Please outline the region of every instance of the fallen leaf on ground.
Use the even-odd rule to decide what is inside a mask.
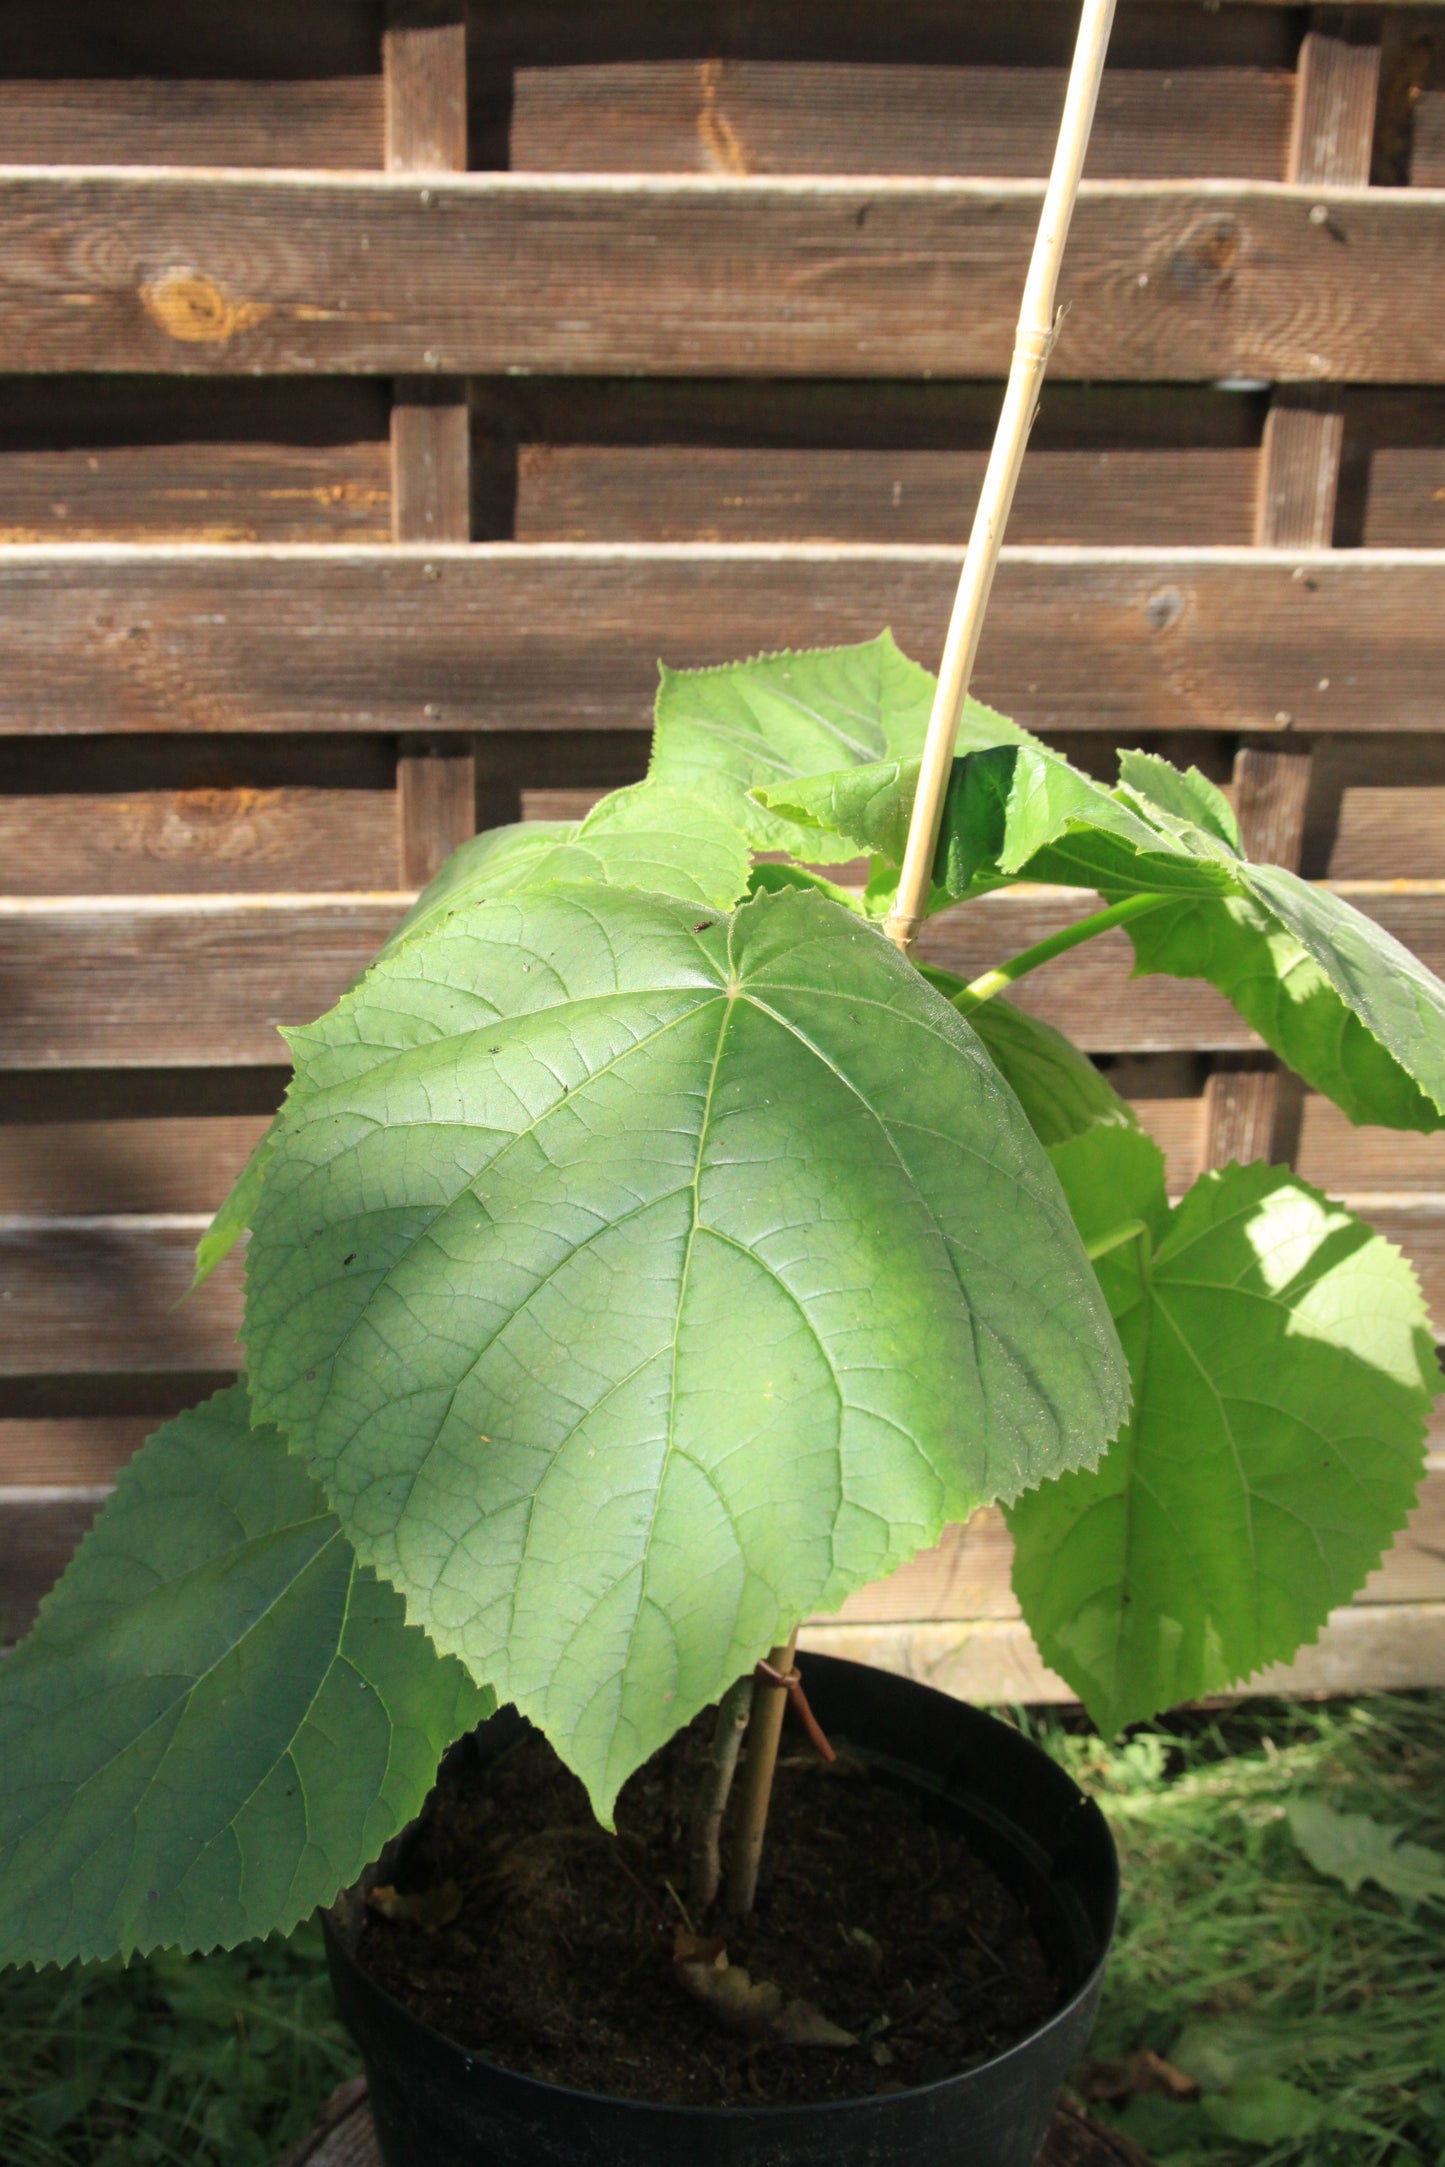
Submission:
[[[1225,2136],[1248,2144],[1274,2144],[1310,2136],[1320,2125],[1323,2114],[1322,2102],[1301,2088],[1281,2078],[1262,2076],[1242,2079],[1223,2093],[1210,2095],[1204,2103],[1207,2116]]]
[[[461,1894],[457,1884],[449,1880],[429,1889],[414,1893],[400,1893],[391,1884],[372,1887],[367,1896],[368,1906],[383,1918],[415,1925],[428,1932],[435,1932],[454,1922],[461,1909]]]
[[[799,1998],[784,2002],[780,1988],[771,1981],[753,1981],[747,1967],[730,1964],[724,1943],[713,1937],[701,1937],[678,1928],[674,1937],[674,1973],[682,1989],[702,2004],[723,2028],[744,2036],[792,2046],[850,2046],[856,2044],[855,2036],[832,2024],[816,2007]]]
[[[1086,2063],[1075,2075],[1071,2087],[1085,2101],[1122,2102],[1137,2096],[1153,2095],[1185,2102],[1196,2100],[1201,2093],[1199,2081],[1152,2050],[1140,2048],[1119,2059]]]
[[[1368,1879],[1397,1897],[1408,1910],[1421,1901],[1445,1901],[1445,1856],[1422,1845],[1401,1841],[1403,1825],[1378,1821],[1366,1814],[1337,1812],[1321,1800],[1295,1800],[1286,1811],[1295,1844],[1316,1871],[1340,1881],[1351,1895]]]

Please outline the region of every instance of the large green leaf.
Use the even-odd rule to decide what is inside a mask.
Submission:
[[[1107,789],[1005,718],[986,710],[964,715],[943,811],[929,908],[938,909],[1019,878],[1105,888],[1113,895],[1164,891],[1211,895],[1232,892],[1238,885],[1238,851],[1228,834],[1229,806],[1194,769],[1185,775],[1146,755],[1133,755],[1135,779],[1155,782],[1158,798],[1127,784]],[[757,788],[762,804],[798,823],[829,827],[851,850],[868,850],[890,868],[901,864],[920,767],[917,757],[882,761]],[[881,896],[889,884],[875,878],[874,893]],[[1172,785],[1152,775],[1161,769]]]
[[[1165,1199],[1162,1157],[1136,1132],[1098,1128],[1053,1152],[1085,1240],[1096,1246],[1131,1222],[1148,1229],[1100,1258],[1098,1269],[1128,1355],[1134,1384],[1134,1416],[1096,1472],[1068,1473],[1014,1504],[1010,1516],[1016,1544],[1015,1588],[1044,1658],[1070,1682],[1104,1732],[1238,1681],[1315,1637],[1331,1609],[1354,1594],[1406,1517],[1422,1472],[1426,1417],[1439,1380],[1426,1311],[1411,1267],[1389,1243],[1285,1169],[1256,1165],[1206,1175],[1171,1213]]]
[[[169,1944],[203,1949],[290,1927],[353,1878],[421,1806],[445,1746],[489,1712],[495,1701],[403,1619],[401,1598],[359,1565],[320,1493],[273,1429],[250,1430],[245,1388],[237,1385],[163,1428],[121,1474],[113,1497],[43,1607],[33,1634],[0,1669],[0,1964],[96,1958]]]
[[[1141,971],[1205,978],[1225,994],[1274,1050],[1357,1121],[1428,1130],[1445,1125],[1445,987],[1400,944],[1347,902],[1281,868],[1251,863],[1240,855],[1234,818],[1223,796],[1195,769],[1184,774],[1151,755],[1123,754],[1120,783],[1111,791],[1074,771],[1061,757],[1031,742],[969,754],[955,763],[934,874],[934,907],[1014,878],[1095,887],[1110,904],[1147,892],[1171,899],[1127,926]],[[870,908],[887,902],[878,882],[870,887]],[[880,840],[887,808],[874,803]]]
[[[1020,1102],[1034,1132],[1045,1146],[1052,1146],[1099,1125],[1126,1127],[1135,1125],[1133,1110],[1089,1059],[1052,1026],[999,997],[964,1009],[972,1026]],[[968,992],[961,980],[932,966],[921,965],[922,975],[951,1001]]]
[[[853,646],[768,655],[743,663],[683,673],[662,668],[650,778],[716,806],[762,850],[786,850],[806,863],[827,863],[854,855],[855,845],[845,836],[767,809],[751,794],[767,786],[872,762],[915,756],[922,748],[934,690],[933,676],[901,654],[887,631],[874,640]]]
[[[795,1622],[900,1562],[971,1505],[1095,1458],[1124,1411],[1124,1376],[1110,1323],[1047,1160],[970,1028],[874,928],[813,893],[762,894],[728,917],[699,920],[692,905],[593,885],[484,904],[382,963],[321,1023],[292,1037],[303,1087],[287,1105],[252,1239],[246,1326],[255,1398],[323,1482],[360,1554],[405,1591],[410,1616],[544,1726],[606,1812],[626,1774]]]
[[[1445,990],[1394,940],[1339,899],[1267,867],[1249,867],[1249,876],[1306,922],[1304,911],[1283,885],[1289,881],[1340,936],[1339,951],[1353,999],[1343,994],[1331,973],[1278,917],[1250,897],[1174,901],[1128,924],[1139,972],[1205,979],[1223,993],[1271,1049],[1313,1088],[1327,1095],[1354,1121],[1427,1133],[1445,1125],[1436,1094],[1445,1100],[1445,1018],[1431,1029],[1429,1009],[1445,997]],[[1360,966],[1373,952],[1378,983],[1372,987]],[[1361,1013],[1365,1008],[1391,1040],[1383,1043]]]
[[[538,869],[574,840],[580,823],[573,821],[532,821],[484,830],[458,847],[424,889],[380,952],[385,955],[486,894],[509,894],[529,885]]]
[[[657,784],[642,783],[609,794],[580,822],[528,822],[485,831],[460,847],[433,878],[379,953],[386,956],[480,900],[557,883],[596,880],[670,894],[709,907],[729,907],[748,885],[750,852],[744,835],[713,807]],[[253,1221],[271,1149],[272,1132],[267,1130],[198,1245],[193,1292],[229,1253]]]
[[[531,822],[487,831],[459,847],[424,891],[381,953],[386,954],[477,901],[552,884],[602,881],[666,894],[713,907],[730,908],[747,885],[750,854],[745,833],[720,810],[679,789],[649,780],[608,794],[579,822]]]

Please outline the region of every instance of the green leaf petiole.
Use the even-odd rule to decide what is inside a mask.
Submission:
[[[1065,928],[970,982],[958,995],[953,996],[953,1004],[965,1015],[1037,968],[1115,926],[1141,916],[1177,898],[1164,894],[1150,892],[1130,897]]]
[[[1133,1219],[1121,1224],[1096,1240],[1086,1244],[1086,1253],[1091,1263],[1096,1262],[1113,1251],[1140,1237],[1148,1237],[1151,1231],[1143,1220]]]

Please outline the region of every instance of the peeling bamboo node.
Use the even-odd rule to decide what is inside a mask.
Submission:
[[[942,657],[895,904],[884,929],[905,954],[911,950],[926,912],[949,773],[1003,536],[1045,372],[1059,328],[1056,300],[1058,277],[1093,121],[1116,0],[1085,0],[1056,151],[1022,300],[1014,353],[998,426],[975,516]]]

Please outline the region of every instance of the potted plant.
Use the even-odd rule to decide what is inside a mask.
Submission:
[[[1445,1126],[1445,987],[1349,905],[1245,854],[1228,802],[1204,777],[1136,752],[1107,788],[965,692],[988,583],[1051,336],[1052,283],[1111,11],[1090,0],[1094,73],[1076,75],[1054,215],[939,684],[890,640],[663,676],[650,774],[576,822],[503,828],[462,847],[338,1006],[290,1037],[296,1071],[283,1108],[201,1247],[203,1273],[248,1229],[245,1381],[162,1429],[140,1453],[0,1680],[0,1961],[46,1963],[172,1945],[199,1950],[289,1926],[373,1869],[333,1918],[338,1987],[369,2055],[387,2159],[605,2160],[688,2145],[701,2160],[952,2159],[966,2126],[980,2167],[1030,2161],[1055,2087],[1086,2032],[1111,1915],[1110,1849],[1097,1813],[1014,1733],[909,1684],[819,1663],[806,1676],[815,1716],[904,1783],[884,1804],[931,1790],[944,1925],[964,1853],[993,1868],[1039,1932],[1053,1997],[974,2067],[889,2076],[893,2050],[737,1956],[746,1947],[798,1622],[891,1570],[988,1499],[1009,1507],[1019,1596],[1042,1651],[1110,1730],[1290,1656],[1361,1583],[1411,1507],[1438,1371],[1414,1273],[1389,1244],[1285,1168],[1229,1166],[1170,1202],[1160,1153],[1091,1062],[1004,996],[1022,976],[1111,927],[1126,927],[1141,969],[1208,979],[1297,1073],[1358,1121]],[[364,1916],[432,1942],[451,1922],[435,1807],[416,1854],[388,1849],[427,1801],[442,1754],[503,1704],[520,1712],[482,1734],[496,1771],[522,1717],[544,1733],[607,1827],[623,1784],[716,1703],[686,1775],[688,1888],[644,1884],[678,2009],[775,2053],[810,2055],[827,2108],[730,2098],[660,2108],[632,2083],[557,2085],[497,2068],[399,2007],[355,1959]],[[1101,909],[965,986],[910,959],[920,919],[1022,880],[1095,889]],[[863,1964],[880,1944],[862,1920],[828,1919]],[[839,887],[817,869],[864,855],[867,888]]]

